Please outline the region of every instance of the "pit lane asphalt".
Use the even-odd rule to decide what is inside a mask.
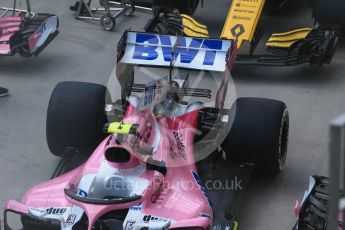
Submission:
[[[60,19],[61,33],[38,58],[25,59],[18,56],[0,58],[0,85],[10,89],[10,97],[0,99],[0,204],[4,205],[5,201],[10,198],[20,200],[25,191],[35,184],[48,180],[59,160],[50,154],[46,143],[45,130],[46,111],[51,91],[58,82],[67,80],[92,82],[106,84],[115,64],[115,47],[123,31],[130,27],[134,30],[142,30],[149,16],[138,12],[132,17],[122,17],[118,19],[115,32],[106,32],[96,23],[75,20],[68,8],[73,1],[65,0],[32,0],[34,12],[48,12],[57,14]],[[238,96],[250,96],[271,98],[284,101],[289,109],[291,122],[290,143],[286,170],[278,177],[269,181],[256,180],[252,182],[247,191],[240,212],[240,229],[263,230],[292,229],[295,221],[293,210],[296,199],[301,199],[307,186],[308,176],[316,174],[328,175],[328,125],[329,121],[345,111],[345,58],[345,49],[343,44],[338,51],[332,65],[319,68],[313,68],[307,65],[295,67],[280,68],[236,66],[233,71]],[[282,32],[289,29],[312,24],[309,9],[304,1],[293,0],[285,9],[272,17],[266,15],[263,19],[266,31]],[[221,32],[223,19],[225,18],[230,1],[214,0],[205,2],[205,7],[197,12],[196,16],[209,26],[211,32],[215,36]]]

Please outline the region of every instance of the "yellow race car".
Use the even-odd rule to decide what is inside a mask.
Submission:
[[[315,20],[315,26],[312,28],[307,27],[294,29],[287,32],[272,34],[266,42],[267,52],[259,54],[255,52],[257,46],[262,39],[264,32],[258,25],[264,8],[268,6],[270,10],[275,10],[283,6],[289,0],[233,0],[229,9],[220,38],[236,40],[240,53],[237,60],[238,65],[239,64],[273,66],[288,66],[309,63],[312,65],[320,66],[324,64],[330,64],[336,50],[341,33],[341,26],[345,25],[341,9],[345,9],[345,0],[311,0],[310,3],[313,9],[313,13]],[[181,1],[154,0],[154,15],[147,24],[145,28],[146,32],[153,32],[163,34],[180,35],[198,37],[209,37],[208,27],[197,21],[185,10],[181,11],[179,5]],[[197,8],[190,4],[189,13],[193,13]],[[199,0],[188,0],[189,3],[193,2],[199,4]]]

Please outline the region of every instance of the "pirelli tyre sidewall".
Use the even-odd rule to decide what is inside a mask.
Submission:
[[[96,84],[80,82],[60,82],[55,88],[51,96],[47,112],[46,131],[48,147],[53,154],[57,156],[62,156],[72,151],[75,152],[90,153],[94,150],[104,137],[102,130],[106,120],[104,110],[107,91],[105,86]]]
[[[345,14],[344,16],[345,8],[345,1],[343,0],[312,0],[311,5],[313,9],[313,15],[318,24],[325,25],[338,25],[341,27],[342,31],[342,35],[344,35],[345,25]]]
[[[237,100],[232,109],[235,117],[230,131],[222,146],[223,150],[225,151],[227,160],[246,163],[252,163],[256,165],[256,172],[262,175],[274,176],[280,173],[283,169],[285,165],[287,153],[289,130],[289,115],[286,105],[282,102],[270,99],[254,98],[241,98]]]

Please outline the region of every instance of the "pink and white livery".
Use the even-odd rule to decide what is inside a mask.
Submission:
[[[5,214],[5,229],[24,229],[99,230],[103,229],[148,230],[176,229],[183,230],[237,229],[236,214],[240,198],[239,193],[246,185],[255,163],[255,172],[273,176],[283,169],[286,157],[289,125],[288,113],[284,103],[269,99],[241,98],[229,104],[231,84],[230,71],[236,56],[236,46],[234,42],[225,40],[167,36],[133,32],[125,32],[118,46],[118,60],[114,78],[109,82],[118,79],[118,86],[111,83],[108,88],[96,84],[76,82],[63,82],[57,85],[52,94],[47,112],[47,135],[48,145],[52,154],[64,157],[51,180],[31,188],[25,195],[21,203],[11,200],[6,203]],[[78,165],[74,167],[76,159],[87,159]],[[218,187],[219,183],[228,182],[228,186]],[[231,188],[229,183],[237,181]],[[116,97],[120,100],[110,100]]]
[[[1,15],[0,18],[0,55],[9,56],[18,53],[22,56],[29,57],[34,55],[36,56],[56,37],[59,32],[58,28],[59,26],[59,22],[57,16],[50,14],[35,14],[31,12],[29,0],[27,0],[28,10],[26,11],[1,7],[0,10]]]

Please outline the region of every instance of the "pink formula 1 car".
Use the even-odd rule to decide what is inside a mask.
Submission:
[[[118,46],[118,63],[107,90],[103,85],[77,82],[63,82],[57,85],[51,96],[47,116],[47,139],[51,153],[63,157],[51,180],[31,188],[25,195],[21,203],[11,200],[6,203],[4,218],[5,230],[20,229],[28,230],[47,229],[99,230],[103,229],[150,230],[176,229],[183,230],[237,230],[236,214],[241,194],[253,172],[268,176],[275,176],[284,168],[287,151],[289,124],[288,112],[284,103],[270,99],[248,98],[235,99],[233,86],[231,82],[230,71],[236,56],[236,45],[233,41],[184,37],[165,36],[145,33],[125,32]],[[120,86],[113,89],[116,79]]]
[[[37,56],[58,34],[58,28],[59,24],[57,16],[49,14],[32,14],[29,0],[26,0],[27,4],[27,11],[16,9],[16,0],[13,8],[0,7],[0,55],[14,55],[16,52],[25,57],[29,57],[33,55]]]

